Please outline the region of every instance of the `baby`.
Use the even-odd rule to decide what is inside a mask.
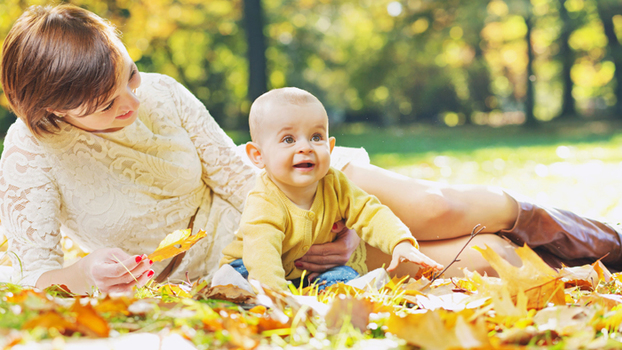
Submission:
[[[425,266],[441,269],[440,265],[419,251],[417,243],[407,227],[385,206],[355,185],[340,171],[330,167],[330,158],[336,139],[328,136],[328,119],[326,111],[320,101],[310,93],[296,88],[283,88],[270,91],[257,98],[251,107],[249,122],[252,142],[246,144],[246,152],[252,163],[265,171],[259,175],[255,187],[248,195],[239,229],[233,242],[223,250],[224,257],[219,264],[230,264],[245,277],[257,280],[273,288],[286,289],[287,281],[300,278],[303,271],[295,267],[295,260],[301,258],[313,244],[319,244],[333,241],[336,234],[330,231],[334,223],[344,219],[346,226],[355,230],[364,241],[388,254],[392,254],[392,269],[401,261],[406,260]],[[316,280],[332,283],[344,282],[359,275],[349,266],[338,266],[319,275]],[[330,278],[337,274],[337,280]]]

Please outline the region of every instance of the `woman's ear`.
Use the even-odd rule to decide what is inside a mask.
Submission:
[[[248,157],[254,165],[261,169],[262,169],[266,166],[265,165],[262,158],[261,152],[259,147],[256,143],[252,142],[248,142],[246,145],[246,152]]]
[[[333,150],[335,145],[336,141],[335,137],[330,137],[329,140],[330,150],[331,154]]]

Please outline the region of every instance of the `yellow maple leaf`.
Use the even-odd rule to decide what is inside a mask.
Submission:
[[[512,297],[515,298],[522,292],[527,298],[527,309],[541,309],[549,303],[557,305],[561,305],[565,304],[564,284],[559,273],[544,262],[535,252],[526,245],[522,247],[516,248],[516,252],[522,261],[522,266],[518,267],[514,266],[502,258],[491,248],[487,246],[483,249],[479,247],[475,247],[498,273],[502,282],[500,285],[488,284],[491,294],[499,295],[503,288],[507,289]]]
[[[148,256],[149,259],[155,262],[164,260],[175,256],[186,251],[206,235],[205,231],[201,230],[194,235],[191,235],[191,229],[186,229],[184,230],[177,230],[167,235],[161,242],[156,250]]]
[[[420,313],[415,313],[402,317],[392,313],[387,322],[388,331],[411,344],[419,346],[426,349],[436,349],[440,350],[449,349],[474,348],[486,348],[489,344],[486,328],[483,317],[479,317],[473,321],[470,322],[464,319],[469,316],[460,314],[455,317],[447,317],[451,314],[444,310],[439,309],[434,311],[430,310]]]

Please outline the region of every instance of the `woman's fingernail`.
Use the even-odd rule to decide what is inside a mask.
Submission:
[[[152,265],[154,262],[151,260],[149,260],[149,264]]]
[[[336,230],[338,226],[337,223],[334,223],[332,227],[332,230]]]
[[[297,261],[296,263],[295,261],[295,266],[299,268],[303,266],[303,264],[302,263]]]
[[[148,278],[151,278],[154,274],[155,272],[153,270],[149,270],[148,274],[147,275]]]
[[[141,256],[136,256],[135,260],[137,264],[138,263],[141,261],[142,261],[143,257]]]

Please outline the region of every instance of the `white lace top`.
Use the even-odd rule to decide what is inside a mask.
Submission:
[[[88,132],[65,123],[58,134],[36,139],[20,119],[12,125],[6,136],[0,166],[0,218],[9,242],[14,273],[13,281],[25,285],[34,285],[42,273],[63,267],[63,252],[60,244],[61,230],[82,247],[91,250],[107,247],[118,247],[130,254],[150,254],[168,233],[187,227],[191,217],[198,209],[193,230],[203,229],[209,235],[190,249],[171,279],[185,279],[185,272],[192,279],[209,275],[218,265],[222,250],[233,238],[248,191],[253,187],[256,170],[241,157],[233,142],[220,128],[200,101],[179,83],[167,76],[141,73],[142,84],[137,93],[141,102],[136,122],[118,131],[107,133]],[[352,156],[335,153],[333,166],[342,168]],[[156,275],[170,261],[153,264]]]

